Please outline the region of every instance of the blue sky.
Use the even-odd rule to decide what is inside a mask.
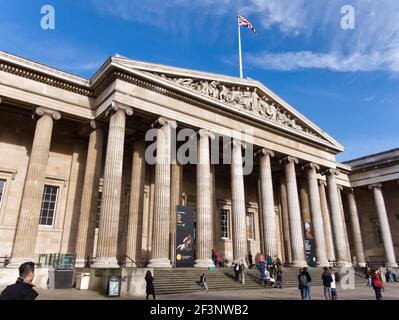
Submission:
[[[118,53],[135,59],[237,76],[239,72],[238,65],[236,11],[240,11],[257,29],[257,36],[244,27],[241,32],[244,58],[244,75],[262,82],[344,145],[346,149],[337,159],[342,161],[399,146],[399,1],[393,0],[204,0],[135,1],[121,0],[44,1],[0,0],[0,49],[76,74],[89,78],[108,56]],[[40,23],[42,16],[39,9],[47,3],[55,8],[55,30],[41,30]],[[355,7],[355,30],[342,30],[340,23],[342,17],[341,8],[344,4]]]

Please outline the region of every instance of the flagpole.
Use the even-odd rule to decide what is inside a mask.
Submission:
[[[240,78],[243,78],[243,74],[242,57],[241,40],[240,31],[239,16],[239,12],[237,12],[237,18],[238,30],[238,34],[239,52],[239,60],[240,74]]]

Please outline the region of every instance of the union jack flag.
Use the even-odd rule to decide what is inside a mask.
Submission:
[[[250,29],[255,33],[256,33],[256,31],[252,24],[246,19],[240,15],[238,15],[238,20],[239,26],[245,26]]]

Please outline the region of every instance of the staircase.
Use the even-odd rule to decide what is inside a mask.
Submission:
[[[157,294],[187,293],[202,290],[196,282],[199,281],[201,275],[205,273],[209,290],[232,290],[255,289],[259,289],[263,288],[260,283],[260,273],[256,268],[246,270],[245,280],[245,284],[234,281],[233,268],[219,268],[215,270],[210,270],[190,268],[179,268],[177,269],[154,269],[154,285]],[[298,268],[286,267],[283,270],[283,288],[294,287],[298,287]],[[323,270],[319,268],[308,269],[312,279],[311,286],[323,286],[321,277]],[[356,285],[365,285],[365,279],[356,275],[355,280]],[[337,272],[340,269],[336,268]]]

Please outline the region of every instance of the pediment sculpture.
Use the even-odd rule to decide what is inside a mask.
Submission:
[[[166,80],[171,81],[179,85],[190,89],[222,102],[230,104],[259,116],[263,118],[315,137],[320,138],[316,133],[299,123],[298,119],[288,112],[278,103],[258,91],[258,88],[248,87],[242,88],[239,86],[229,86],[217,81],[198,80],[190,78],[182,78],[170,77],[164,74],[157,75]]]

